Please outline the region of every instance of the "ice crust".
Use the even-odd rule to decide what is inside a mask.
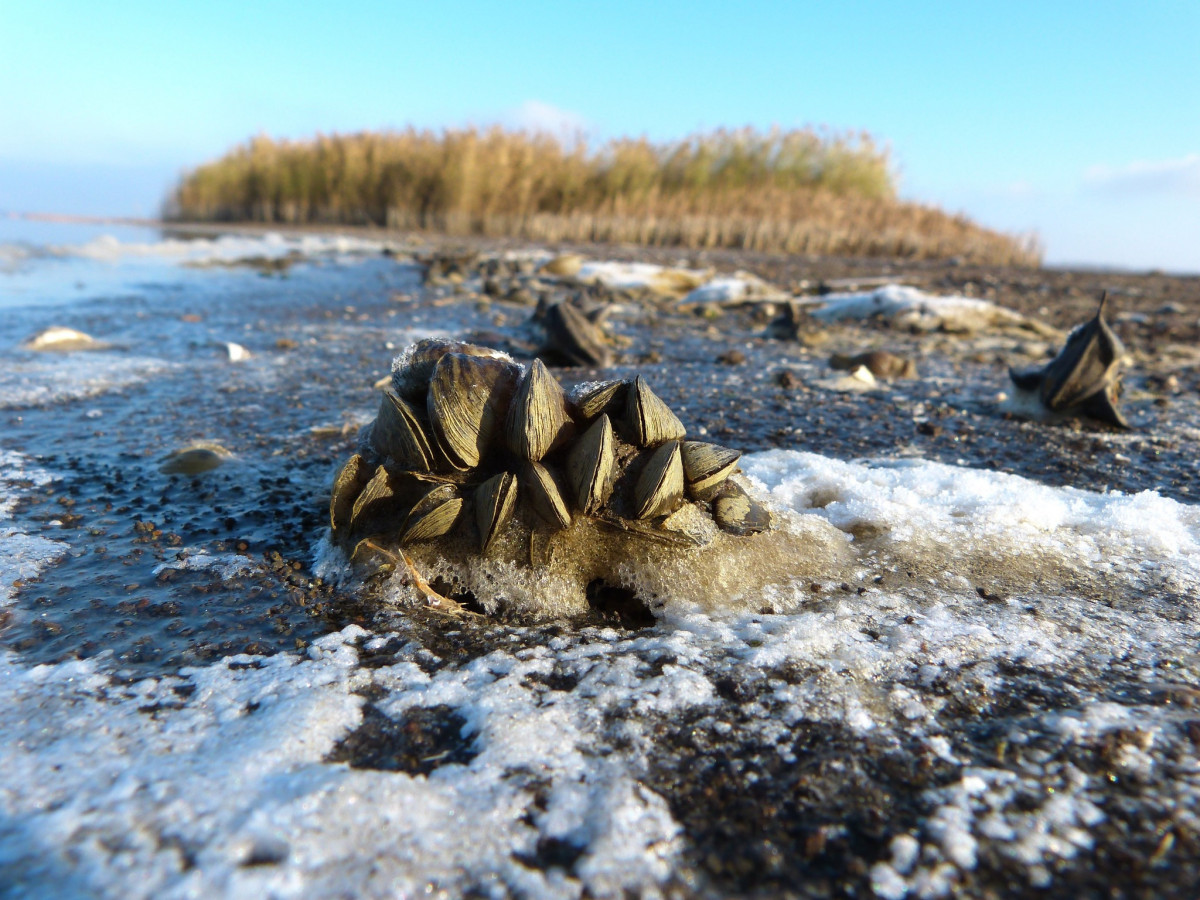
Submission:
[[[113,263],[128,259],[157,259],[194,264],[229,263],[262,257],[281,258],[290,254],[305,257],[334,256],[355,256],[380,253],[392,243],[341,235],[306,235],[292,237],[273,232],[258,236],[224,235],[215,238],[171,239],[149,242],[123,241],[112,235],[103,235],[81,244],[52,246],[47,251],[52,255]]]
[[[29,534],[9,524],[22,491],[34,486],[43,486],[53,481],[54,477],[50,472],[30,464],[25,456],[17,452],[0,449],[0,609],[8,604],[14,595],[16,582],[34,577],[69,550],[68,544]]]
[[[816,306],[811,312],[815,318],[827,321],[880,317],[889,321],[893,326],[922,331],[942,330],[971,332],[999,326],[1033,330],[1045,334],[1048,329],[1017,313],[984,300],[956,295],[942,296],[932,295],[910,286],[890,284],[869,292],[831,293],[812,300]]]
[[[470,888],[541,897],[656,895],[665,890],[686,846],[667,799],[646,785],[663,724],[724,715],[717,684],[730,679],[757,686],[742,711],[759,743],[787,752],[788,737],[819,723],[922,741],[937,758],[959,767],[957,779],[928,793],[932,813],[916,829],[893,837],[890,857],[870,872],[877,896],[945,897],[988,849],[1022,865],[1031,886],[1052,885],[1055,863],[1086,851],[1104,817],[1102,776],[1049,760],[1047,745],[1087,745],[1136,730],[1115,763],[1133,779],[1155,771],[1157,748],[1181,727],[1171,706],[1089,699],[1072,708],[1032,714],[1008,738],[1029,750],[1021,766],[970,764],[969,736],[956,731],[941,685],[953,676],[1002,691],[1006,667],[1020,661],[1043,672],[1099,672],[1125,658],[1149,676],[1161,661],[1195,660],[1196,633],[1189,619],[1159,615],[1171,602],[1163,583],[1194,600],[1199,582],[1199,510],[1149,493],[1130,495],[1048,487],[1022,478],[920,461],[843,462],[792,450],[743,456],[742,468],[778,506],[859,533],[864,593],[839,591],[785,615],[714,611],[679,602],[664,605],[658,627],[633,633],[594,627],[538,638],[513,628],[510,646],[465,662],[447,662],[404,635],[373,634],[353,625],[316,641],[302,654],[244,657],[131,683],[112,677],[106,658],[30,667],[8,653],[0,661],[0,877],[13,897],[194,897],[455,896]],[[449,711],[465,722],[460,737],[474,756],[420,775],[352,768],[326,761],[339,742],[362,723],[367,696],[378,712],[399,723],[420,711]],[[1064,559],[1134,586],[1140,601],[1111,606],[1046,585],[1041,576]],[[1018,594],[987,599],[949,562],[981,568],[980,555],[1017,570]],[[922,568],[917,589],[875,586],[868,573],[916,559]],[[580,853],[571,869],[528,864],[549,839]],[[6,489],[48,476],[9,453],[0,459]],[[1173,782],[1182,816],[1200,809],[1200,784],[1183,776]],[[396,649],[386,665],[360,665],[362,653],[389,645]],[[788,666],[812,673],[800,680],[777,677]],[[1172,764],[1196,772],[1195,750]]]

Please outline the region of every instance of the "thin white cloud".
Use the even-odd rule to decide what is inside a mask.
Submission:
[[[529,99],[503,117],[505,124],[518,129],[539,133],[546,133],[569,143],[585,139],[590,129],[588,120],[579,113],[562,109],[539,100]]]
[[[1090,189],[1101,192],[1128,194],[1155,194],[1184,193],[1200,195],[1200,152],[1178,158],[1163,160],[1140,160],[1118,167],[1103,165],[1092,166],[1084,173],[1084,184]]]

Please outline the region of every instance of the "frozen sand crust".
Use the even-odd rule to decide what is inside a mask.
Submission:
[[[1200,508],[1165,498],[1152,491],[1130,494],[1052,487],[1017,476],[917,460],[840,461],[808,452],[777,450],[743,457],[742,467],[778,504],[798,511],[818,513],[840,529],[860,535],[861,542],[887,558],[919,565],[927,575],[959,574],[995,577],[1017,589],[1081,579],[1100,591],[1105,579],[1118,579],[1123,587],[1187,593],[1200,592]]]
[[[788,753],[790,738],[819,723],[919,741],[961,771],[957,780],[926,795],[931,811],[918,828],[893,838],[892,855],[871,873],[880,896],[941,896],[990,851],[1024,866],[1030,884],[1048,883],[1053,862],[1086,852],[1104,815],[1104,779],[1051,759],[1047,747],[1090,746],[1132,728],[1144,736],[1123,749],[1116,764],[1133,779],[1163,772],[1165,747],[1181,773],[1197,770],[1194,746],[1179,737],[1179,713],[1170,707],[1092,699],[1009,722],[1011,744],[1028,747],[1021,765],[970,765],[973,737],[962,730],[942,685],[968,683],[996,696],[1006,691],[1013,663],[1033,667],[1041,678],[1101,679],[1118,662],[1149,683],[1159,662],[1195,658],[1195,619],[1162,618],[1156,598],[1118,608],[1031,587],[1022,601],[989,601],[951,579],[913,591],[834,592],[789,615],[711,615],[683,604],[668,605],[658,628],[631,634],[596,628],[545,639],[516,628],[510,646],[467,662],[440,661],[405,637],[389,666],[360,666],[361,652],[388,642],[352,626],[318,641],[302,656],[234,657],[215,665],[126,685],[107,676],[104,659],[29,668],[5,656],[0,678],[0,871],[14,896],[327,896],[340,891],[370,897],[494,884],[539,897],[612,896],[626,887],[651,897],[679,864],[686,843],[666,797],[645,785],[663,749],[662,724],[726,719],[731,711],[715,685],[731,678],[752,694],[737,705],[754,739]],[[1141,562],[1193,578],[1197,509],[1150,495],[1097,495],[930,463],[870,467],[790,451],[746,456],[743,466],[781,501],[809,510],[815,490],[838,491],[817,514],[867,517],[909,541],[993,539],[996,553],[1026,554],[1033,536],[1087,543],[1122,572]],[[421,775],[352,769],[325,761],[339,741],[362,722],[363,695],[399,723],[418,710],[449,710],[461,718],[474,758]],[[549,838],[580,850],[572,871],[526,865]],[[1197,784],[1179,775],[1170,786],[1184,810],[1200,808]]]

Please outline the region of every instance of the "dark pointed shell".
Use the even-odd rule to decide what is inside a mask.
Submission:
[[[681,447],[681,451],[685,482],[689,496],[698,500],[707,500],[715,491],[736,469],[741,452],[711,443],[691,441],[684,441]]]
[[[634,496],[636,509],[636,517],[640,519],[664,516],[674,511],[682,501],[684,489],[684,476],[679,442],[670,441],[657,448],[651,456],[636,483]]]
[[[685,429],[681,422],[664,402],[651,389],[641,376],[637,376],[628,394],[626,406],[626,419],[636,444],[645,447],[656,446],[666,441],[681,440],[685,435]]]
[[[749,496],[742,487],[735,482],[726,481],[713,500],[713,516],[718,526],[727,532],[740,536],[762,532],[770,527],[771,517],[767,508]]]
[[[427,472],[432,469],[435,457],[428,438],[415,408],[390,387],[384,391],[377,417],[371,431],[371,446],[382,457],[391,458],[396,465],[410,471]]]
[[[547,308],[542,323],[547,335],[547,347],[573,364],[585,366],[608,366],[611,360],[611,354],[602,330],[590,321],[584,313],[568,302],[561,302]]]
[[[612,381],[601,383],[579,394],[575,399],[576,409],[581,418],[589,423],[602,414],[616,415],[624,409],[629,382],[625,381]]]
[[[614,435],[608,415],[602,415],[584,434],[572,449],[568,459],[568,477],[577,508],[586,514],[594,513],[606,502],[612,491],[615,463]]]
[[[401,544],[433,539],[449,533],[457,522],[462,511],[463,501],[454,485],[445,484],[435,487],[427,493],[414,505],[405,522],[399,540]]]
[[[384,466],[379,466],[353,503],[348,525],[351,531],[362,530],[367,523],[391,511],[395,504],[395,493],[389,473]]]
[[[526,460],[538,461],[568,436],[572,425],[567,409],[566,394],[541,361],[536,358],[523,375],[510,405],[505,428],[508,447],[513,453]]]
[[[1062,350],[1043,370],[1040,394],[1043,404],[1052,411],[1062,411],[1077,405],[1094,394],[1106,388],[1115,381],[1124,349],[1122,344],[1103,317],[1103,300],[1094,318],[1071,332]]]
[[[335,536],[350,525],[355,502],[368,473],[366,464],[360,454],[354,454],[340,469],[334,480],[330,503],[330,524]]]
[[[572,517],[557,480],[549,469],[537,462],[529,462],[522,473],[522,490],[527,503],[537,516],[553,528],[560,529],[568,527],[571,523]]]
[[[428,410],[432,431],[438,446],[453,467],[464,470],[476,467],[490,446],[495,432],[501,426],[519,374],[516,366],[504,360],[449,353],[439,359],[431,380],[428,398]]]
[[[482,553],[486,554],[497,536],[504,530],[512,519],[518,492],[516,475],[506,472],[497,475],[480,484],[474,494],[476,517],[480,538],[480,548]]]

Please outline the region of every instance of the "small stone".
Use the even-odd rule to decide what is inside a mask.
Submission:
[[[577,254],[562,254],[550,260],[542,266],[541,272],[550,275],[566,277],[573,277],[578,274],[584,263],[584,257]]]
[[[89,335],[74,329],[62,326],[52,326],[35,335],[22,345],[22,349],[43,352],[71,352],[75,351],[101,349],[108,346],[97,341]]]
[[[171,452],[159,467],[160,472],[167,474],[195,475],[215,469],[232,457],[232,453],[222,446],[214,443],[199,443]]]
[[[735,349],[731,349],[718,357],[718,362],[727,365],[740,365],[746,363],[746,356],[741,350]]]
[[[776,380],[778,385],[785,389],[791,390],[800,386],[801,382],[797,375],[790,370],[785,370],[777,375]]]

